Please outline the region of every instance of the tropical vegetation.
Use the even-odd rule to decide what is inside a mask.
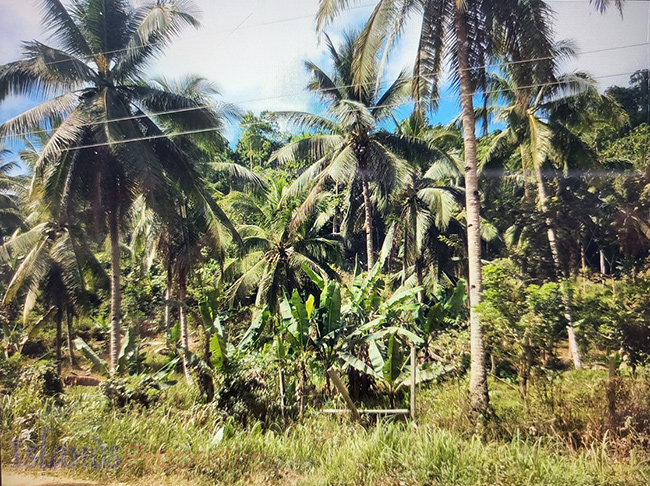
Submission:
[[[125,0],[41,0],[43,22],[52,43],[24,42],[22,58],[0,67],[0,104],[15,96],[29,96],[41,103],[0,125],[0,262],[0,340],[0,442],[3,465],[45,467],[80,465],[71,474],[104,480],[239,484],[562,484],[647,484],[650,434],[650,242],[648,69],[633,74],[628,87],[613,86],[602,92],[588,72],[561,73],[562,62],[576,54],[571,42],[554,38],[552,6],[541,0],[379,0],[366,24],[337,37],[326,34],[331,22],[355,1],[321,0],[315,21],[327,51],[326,65],[305,59],[309,90],[319,102],[313,112],[245,112],[223,100],[214,82],[195,75],[149,78],[149,67],[184,30],[199,28],[199,14],[190,0],[158,0],[150,4]],[[409,18],[421,19],[420,40],[412,67],[389,80],[387,65]],[[461,107],[456,119],[447,126],[435,123],[443,74],[449,73]],[[602,13],[612,7],[623,13],[623,1],[590,1]],[[228,123],[239,128],[238,140],[226,140]],[[90,457],[77,447],[100,443]],[[176,467],[159,469],[168,453]],[[201,453],[217,459],[200,464]]]

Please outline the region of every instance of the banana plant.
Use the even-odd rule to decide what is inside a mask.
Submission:
[[[399,390],[408,383],[412,372],[409,364],[408,341],[402,330],[395,330],[386,335],[377,333],[368,336],[368,353],[370,364],[346,352],[340,354],[345,363],[363,373],[372,376],[377,384],[383,388],[389,395],[391,407],[396,408],[396,396]],[[383,336],[387,337],[384,343],[380,340]]]
[[[420,335],[424,337],[425,341],[425,348],[428,352],[429,348],[439,331],[455,326],[467,318],[467,290],[465,280],[459,280],[455,287],[450,290],[441,288],[436,291],[431,304],[427,306],[422,306],[414,313],[415,323]]]
[[[298,367],[298,386],[297,391],[299,406],[299,417],[302,422],[304,418],[305,403],[307,383],[307,364],[313,353],[315,346],[311,336],[312,324],[311,320],[314,309],[315,298],[311,294],[305,302],[300,296],[298,290],[294,289],[290,301],[285,294],[280,304],[280,314],[282,319],[281,332],[277,337],[276,346],[278,357],[285,358],[291,356]]]
[[[204,361],[213,367],[218,370],[224,367],[227,360],[229,348],[227,340],[222,324],[222,317],[219,313],[217,294],[213,292],[204,296],[199,303],[199,308],[201,319],[205,334],[204,349]]]
[[[314,330],[311,334],[316,352],[325,369],[329,369],[337,360],[337,349],[345,330],[344,322],[342,318],[342,295],[340,283],[334,280],[325,280],[306,265],[303,269],[313,282],[321,291],[319,305],[311,314],[313,320]]]
[[[245,351],[258,343],[261,337],[265,327],[271,318],[271,314],[268,306],[264,306],[263,308],[255,311],[253,317],[251,324],[239,343],[238,347],[240,351]]]
[[[114,373],[119,375],[125,372],[136,375],[141,374],[139,350],[136,333],[134,328],[129,328],[120,350],[118,357],[117,365],[114,370]],[[74,341],[75,347],[84,354],[85,357],[90,361],[93,371],[107,376],[111,375],[110,368],[107,362],[100,357],[81,337],[77,337]]]
[[[355,276],[350,287],[347,288],[345,293],[347,302],[343,310],[347,320],[358,325],[366,322],[377,310],[381,303],[381,292],[384,287],[384,283],[381,277],[381,262],[377,262],[368,273],[361,272],[358,261],[354,271]]]

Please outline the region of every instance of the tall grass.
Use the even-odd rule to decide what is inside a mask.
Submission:
[[[3,452],[12,450],[11,439],[22,436],[26,443],[38,445],[44,428],[49,427],[48,446],[50,451],[60,444],[93,446],[98,438],[108,446],[119,446],[120,457],[124,460],[126,447],[132,444],[130,462],[115,468],[64,470],[59,473],[96,479],[145,484],[155,480],[167,484],[206,484],[395,485],[585,485],[646,485],[650,476],[646,453],[639,449],[623,458],[613,453],[606,440],[573,451],[560,435],[537,437],[528,429],[534,415],[526,416],[514,390],[504,384],[492,384],[492,400],[498,416],[509,417],[507,427],[496,425],[503,430],[487,430],[477,435],[461,411],[465,389],[464,383],[451,383],[426,389],[421,393],[418,423],[381,420],[366,427],[311,411],[304,424],[293,423],[285,427],[277,425],[265,430],[260,423],[244,428],[227,419],[214,405],[200,404],[194,391],[179,384],[167,390],[158,404],[150,408],[112,409],[97,390],[74,389],[67,393],[62,404],[41,396],[33,390],[21,389],[0,398]],[[189,467],[165,467],[168,457],[185,457],[181,464]],[[210,453],[210,460],[191,465],[187,457],[196,458],[198,453]],[[6,464],[12,459],[6,452],[2,457]]]

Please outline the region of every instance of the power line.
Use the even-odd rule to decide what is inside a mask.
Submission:
[[[222,127],[213,127],[209,128],[182,131],[168,134],[162,134],[121,140],[117,140],[110,142],[103,142],[94,144],[90,144],[67,148],[62,150],[66,152],[75,151],[86,149],[118,145],[135,142],[165,138],[218,131]],[[371,110],[382,108],[396,108],[402,106],[410,105],[416,103],[413,101],[381,105],[370,107]],[[519,87],[518,89],[525,89],[565,84],[559,81],[558,82],[528,85]],[[475,91],[472,96],[483,94],[491,94],[508,91],[501,89],[502,90]],[[253,122],[255,123],[242,124],[239,126],[244,127],[255,126],[261,124],[261,122]],[[598,78],[626,75],[631,73],[622,73],[603,76]]]
[[[292,17],[250,25],[245,27],[241,26],[255,13],[250,13],[247,18],[234,29],[228,33],[227,37],[222,40],[219,45],[223,44],[236,30],[245,30],[249,29],[299,20],[314,18],[315,14]],[[103,56],[140,49],[152,46],[164,46],[168,43],[164,41],[145,43],[140,45],[105,51],[95,52],[91,56]],[[220,34],[225,32],[219,31],[215,31],[188,36],[178,36],[175,41],[182,41]],[[584,0],[546,0],[547,3],[576,3],[585,4]],[[355,6],[349,7],[345,10],[357,10],[376,6],[376,2]],[[75,59],[53,61],[42,63],[45,65],[73,62]],[[627,0],[628,2],[649,3],[650,0]]]
[[[93,122],[88,125],[92,126],[109,123],[132,120],[153,116],[159,116],[203,110],[208,109],[215,109],[214,105],[208,104],[162,111],[126,117],[112,119],[100,122]],[[323,89],[319,90],[308,90],[269,97],[260,98],[235,102],[231,105],[237,105],[290,97],[300,95],[313,94],[319,91],[322,92],[333,91],[328,89]],[[538,61],[552,59],[549,57],[542,57],[523,60],[503,62],[474,67],[471,69],[482,69],[492,67],[497,67]],[[650,40],[645,43],[639,43],[581,52],[581,54],[592,54],[617,50],[646,46],[650,46]],[[20,135],[24,136],[50,133],[50,130],[36,130],[38,131],[25,132]],[[593,79],[598,79],[633,74],[633,72],[594,77]],[[423,78],[436,78],[443,75],[419,75],[411,77],[412,79]],[[357,84],[336,86],[337,89],[352,88],[358,86]],[[13,137],[4,134],[0,139],[9,139]],[[438,100],[447,99],[450,97],[439,97]],[[531,87],[539,87],[543,84],[539,84]],[[369,85],[376,84],[373,82],[368,82]],[[241,25],[248,19],[246,19],[239,25]]]
[[[195,107],[181,108],[174,110],[169,110],[164,112],[148,113],[126,117],[112,119],[99,122],[92,122],[85,125],[90,126],[105,125],[105,124],[151,117],[215,108],[211,105],[201,105]],[[243,104],[295,96],[301,94],[312,94],[316,92],[307,90],[301,92],[249,100],[238,102],[234,104]],[[517,89],[525,89],[558,85],[564,84],[563,80],[549,83],[541,83],[525,86],[518,87]],[[498,89],[496,90],[475,91],[472,96],[494,94],[510,91],[506,89]],[[416,103],[413,100],[397,104],[379,105],[370,108],[370,109],[404,106]],[[594,77],[591,79],[601,79],[633,74],[634,72],[619,73]],[[20,135],[24,136],[49,133],[53,130],[40,130],[38,131],[26,132]],[[254,122],[246,124],[239,124],[241,128],[264,124],[264,122]],[[455,95],[439,97],[436,100],[441,100],[456,99]],[[169,137],[173,136],[189,134],[189,133],[168,134]],[[220,129],[216,127],[204,131],[214,131]],[[7,139],[12,138],[8,134],[1,138]],[[329,91],[325,89],[317,91]],[[357,85],[346,86],[352,87]]]

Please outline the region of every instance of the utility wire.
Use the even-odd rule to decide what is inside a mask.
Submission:
[[[229,32],[226,38],[220,42],[219,46],[237,30],[243,30],[272,25],[298,20],[302,20],[315,17],[315,14],[306,15],[275,20],[275,21],[264,22],[243,27],[242,25],[254,14],[252,12],[246,19],[233,30]],[[167,45],[167,41],[144,43],[140,45],[105,51],[101,51],[92,53],[93,57],[110,55],[133,50],[137,50],[152,46],[163,46]],[[204,33],[189,36],[179,36],[174,39],[181,42],[206,36],[212,36],[227,32],[217,31]],[[575,3],[584,4],[585,0],[544,0],[548,3]],[[376,6],[376,2],[355,6],[349,7],[345,10],[357,10]],[[52,61],[43,63],[45,65],[52,65],[62,63],[73,62],[67,59],[65,60]],[[631,3],[650,3],[650,0],[625,0]],[[543,60],[548,58],[539,58]]]
[[[62,150],[62,152],[67,152],[100,147],[118,145],[135,142],[180,136],[218,131],[223,127],[211,127],[209,128],[199,129],[183,131],[166,134],[138,137],[135,138],[90,144],[67,148]],[[411,101],[406,102],[396,103],[370,107],[371,111],[380,108],[394,108],[414,104],[417,102]],[[518,87],[524,89],[564,84],[563,82],[536,84]],[[488,94],[509,91],[501,89],[501,90],[476,91],[471,95]],[[253,123],[239,125],[242,127],[256,126],[264,122],[255,122]],[[598,77],[601,78],[625,75],[631,73],[622,73]]]
[[[210,109],[216,108],[211,104],[200,105],[126,117],[112,119],[100,122],[95,122],[88,124],[91,126],[100,124],[132,120],[153,116],[159,116]],[[253,99],[235,102],[230,104],[235,106],[244,104],[303,95],[332,91],[331,89],[322,89],[320,90],[308,90],[269,97]],[[472,69],[480,69],[526,63],[551,59],[548,57],[542,57],[523,60],[505,62],[473,67]],[[591,54],[631,48],[645,46],[650,47],[650,39],[645,43],[640,43],[593,50],[584,52],[581,54]],[[20,135],[24,136],[49,133],[51,130],[36,130],[38,131],[25,132]],[[598,79],[632,74],[635,72],[624,73],[593,77],[593,79]],[[423,78],[428,79],[440,77],[442,74],[436,75],[421,75],[413,76],[411,79]],[[337,86],[336,89],[352,88],[358,86],[357,84]],[[537,84],[529,87],[540,87],[543,85],[552,85],[551,83]],[[13,136],[3,135],[0,139],[9,139]],[[439,97],[438,100],[448,99],[453,97]],[[490,93],[491,92],[478,92],[474,94]],[[491,93],[498,93],[500,91],[492,91]],[[367,84],[375,84],[373,81]]]

